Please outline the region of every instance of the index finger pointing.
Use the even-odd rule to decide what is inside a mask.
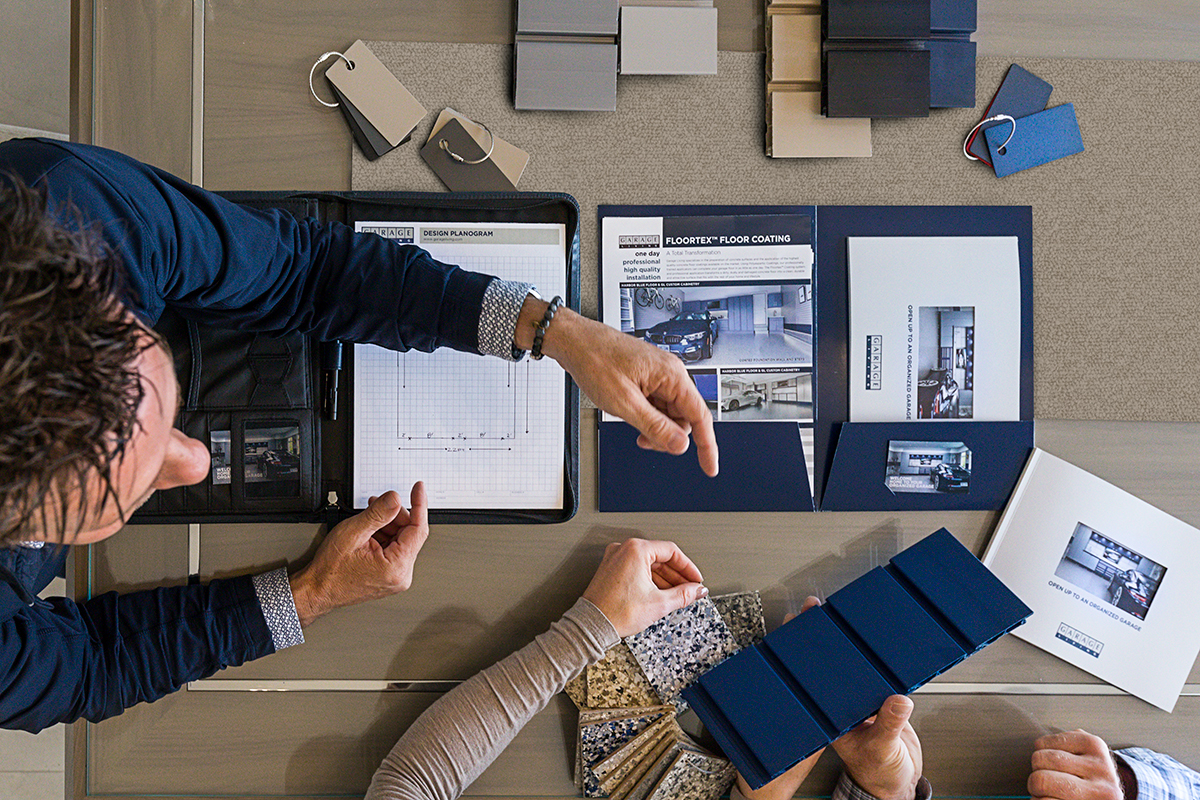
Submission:
[[[690,424],[692,437],[696,444],[698,457],[701,468],[709,477],[715,477],[719,470],[719,456],[711,412],[696,386],[689,380],[682,387],[682,391],[676,399],[675,406],[676,415]]]

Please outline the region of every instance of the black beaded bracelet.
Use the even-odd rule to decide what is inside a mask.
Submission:
[[[551,301],[541,321],[537,323],[532,347],[530,353],[531,358],[535,360],[539,360],[543,358],[542,348],[545,335],[558,309],[562,305],[562,300],[561,296],[555,296]]]

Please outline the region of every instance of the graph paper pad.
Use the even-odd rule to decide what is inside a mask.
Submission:
[[[511,362],[449,350],[400,353],[360,343],[354,349],[352,494],[355,508],[365,508],[369,497],[394,489],[405,499],[416,480],[425,480],[431,509],[562,509],[564,502],[563,473],[565,454],[565,372],[552,360]],[[360,222],[354,228],[425,248],[437,260],[508,280],[534,283],[545,297],[567,296],[566,231],[563,224]]]

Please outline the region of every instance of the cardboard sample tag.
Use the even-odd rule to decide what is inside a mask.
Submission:
[[[436,136],[432,136],[420,152],[421,157],[450,191],[511,191],[516,188],[491,158],[476,164],[468,164],[454,160],[449,151],[456,153],[469,161],[481,158],[486,152],[465,129],[457,119],[452,119],[444,125]],[[446,150],[441,145],[442,141],[446,141]]]
[[[426,110],[416,99],[361,41],[357,40],[344,54],[347,60],[337,59],[324,75],[371,126],[393,147],[400,145],[426,114]],[[352,70],[346,60],[354,64]]]
[[[529,160],[529,153],[520,149],[503,139],[496,137],[491,159],[515,187],[518,183]],[[433,138],[452,119],[458,120],[484,152],[489,145],[489,134],[482,126],[457,112],[448,106],[439,115],[432,128],[429,139]]]
[[[1012,130],[1011,125],[1001,125],[985,131],[988,148],[997,177],[1002,177],[1084,151],[1084,147],[1073,104],[1068,103],[1029,116],[1017,119],[1015,132],[1006,146],[1002,146]]]
[[[1035,114],[1045,109],[1053,89],[1049,83],[1016,64],[1012,64],[991,102],[983,114],[983,119],[1002,114],[1018,119]],[[996,126],[1004,126],[1008,131],[1008,122],[1002,121],[985,123],[973,134],[968,142],[967,152],[992,167],[986,144],[986,137],[981,135],[983,131]]]

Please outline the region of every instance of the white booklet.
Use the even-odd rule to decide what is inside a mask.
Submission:
[[[883,422],[918,420],[968,420],[1009,421],[1020,420],[1021,328],[1021,285],[1017,237],[852,237],[848,239],[850,315],[850,421]]]
[[[1194,613],[1200,605],[1200,531],[1099,478],[1041,450],[1035,449],[982,560],[1035,614],[1013,634],[1166,711],[1172,710],[1200,650],[1200,627],[1194,624]]]

